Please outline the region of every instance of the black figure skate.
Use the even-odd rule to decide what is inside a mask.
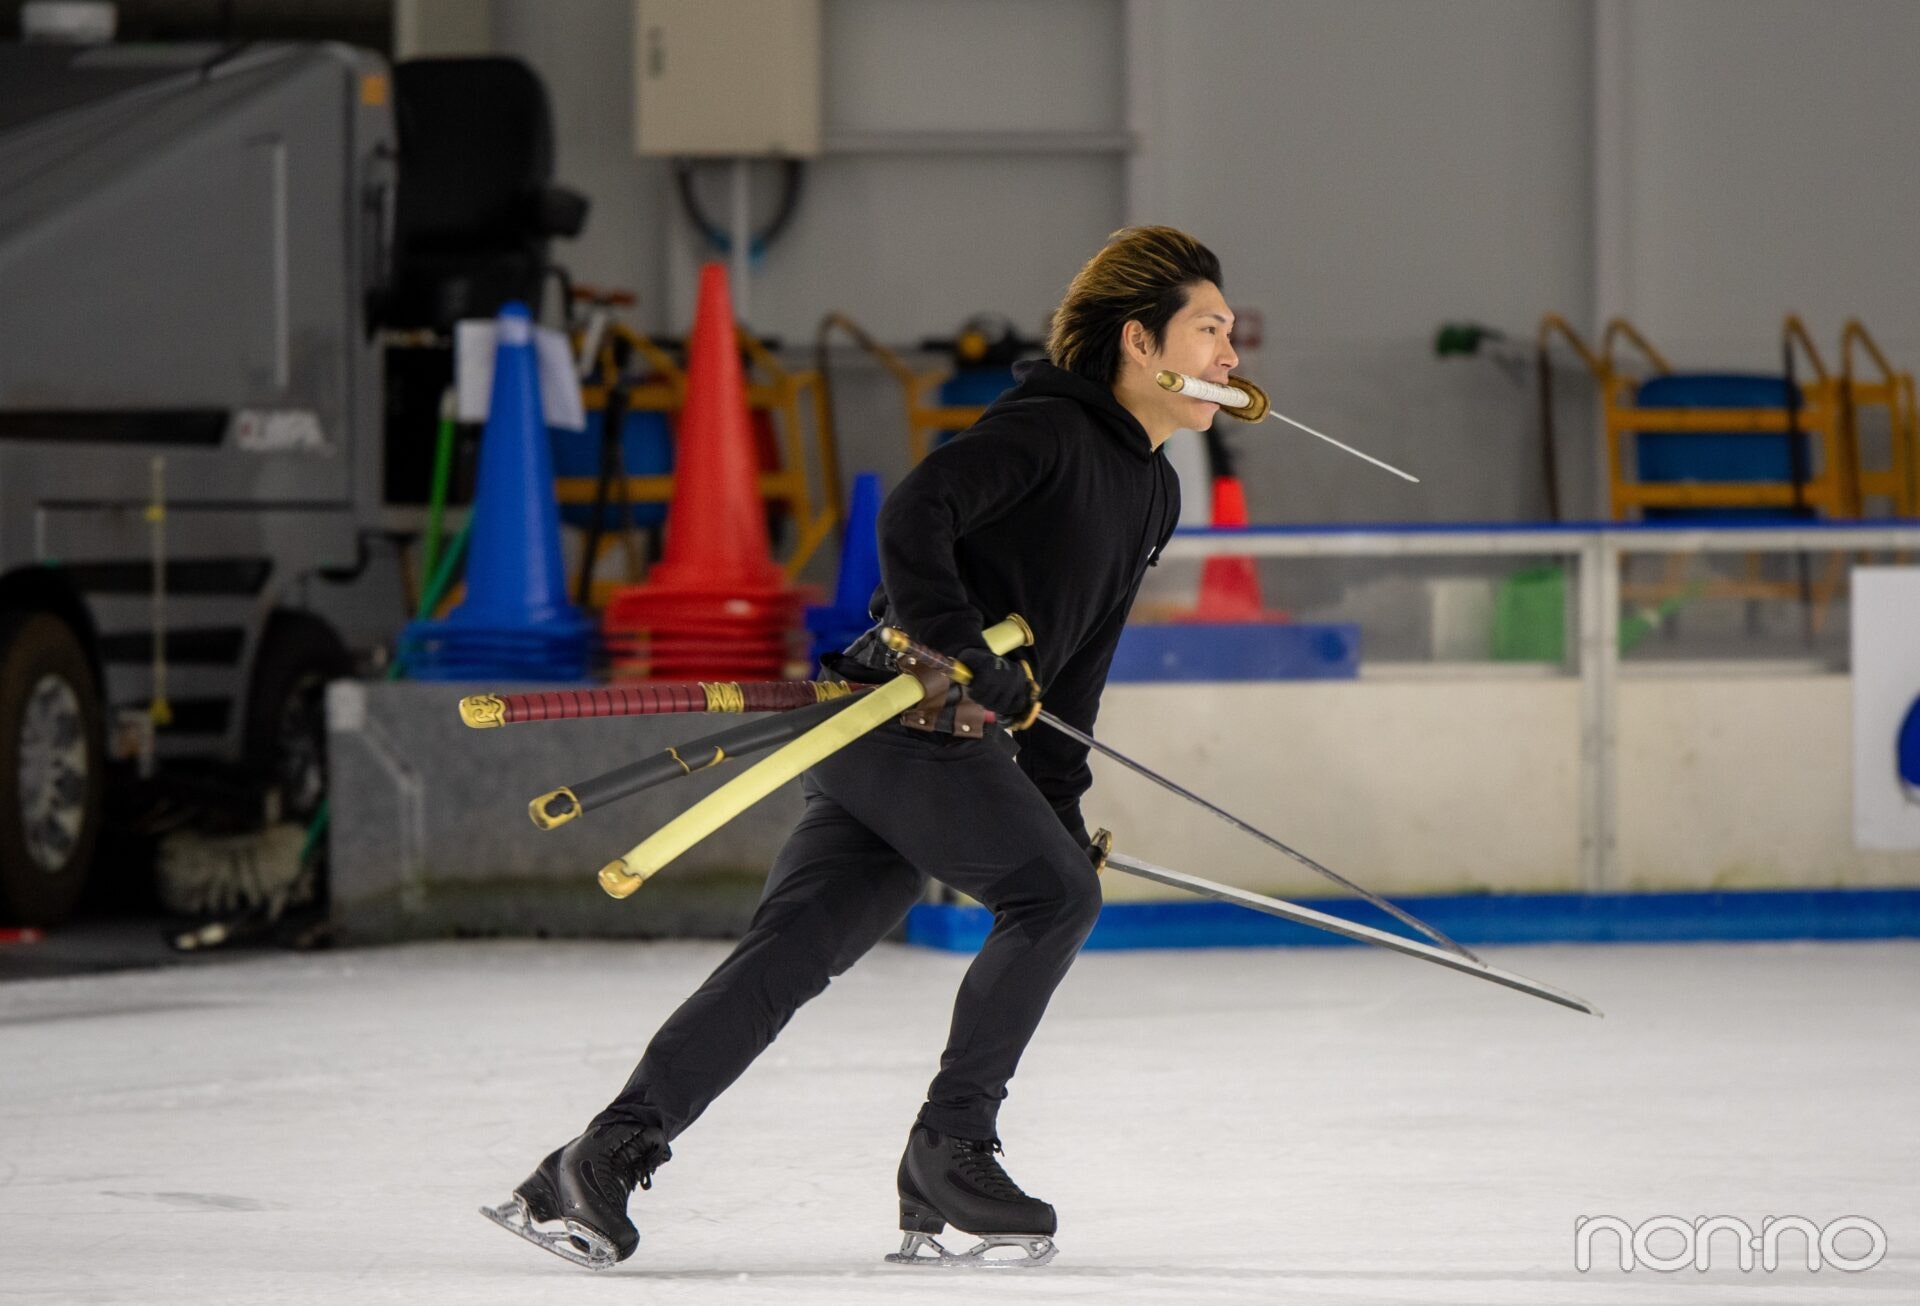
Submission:
[[[1032,1268],[1047,1264],[1058,1254],[1051,1237],[1058,1227],[1054,1207],[1024,1193],[1007,1175],[995,1157],[1002,1150],[997,1139],[970,1140],[947,1137],[924,1125],[915,1125],[899,1167],[900,1227],[906,1234],[899,1252],[886,1256],[888,1263],[951,1268]],[[982,1240],[966,1252],[949,1252],[934,1237],[949,1224]],[[1016,1249],[1019,1256],[997,1257],[990,1254],[1001,1248]]]
[[[481,1213],[510,1231],[567,1260],[592,1269],[605,1269],[630,1256],[639,1244],[639,1233],[626,1214],[627,1200],[635,1186],[650,1189],[652,1172],[672,1156],[659,1129],[604,1126],[594,1128],[552,1154],[515,1190],[509,1202],[498,1207],[481,1207]],[[557,1221],[562,1229],[541,1228]]]

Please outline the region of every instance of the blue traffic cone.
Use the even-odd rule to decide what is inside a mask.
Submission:
[[[409,673],[423,679],[578,679],[585,675],[591,623],[567,598],[552,462],[540,394],[531,316],[524,304],[510,303],[501,309],[489,408],[482,441],[467,560],[465,601],[442,622],[412,622],[402,639]]]
[[[567,598],[551,456],[540,395],[530,313],[524,305],[510,302],[501,310],[489,409],[481,446],[466,576],[467,598],[448,620],[478,625],[528,626],[581,618]]]
[[[883,498],[879,474],[867,471],[856,476],[850,502],[833,604],[807,608],[806,626],[814,635],[813,654],[816,660],[825,653],[840,651],[872,625],[867,606],[881,578],[877,533],[877,520]]]

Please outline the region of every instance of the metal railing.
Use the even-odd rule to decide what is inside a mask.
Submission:
[[[1877,523],[1797,523],[1782,526],[1694,527],[1607,523],[1554,526],[1465,525],[1260,527],[1177,532],[1162,556],[1167,561],[1199,561],[1224,554],[1254,558],[1561,557],[1573,560],[1577,569],[1577,653],[1573,663],[1580,696],[1581,883],[1588,892],[1619,892],[1622,886],[1617,857],[1618,731],[1622,562],[1627,556],[1702,553],[1740,554],[1824,552],[1839,554],[1920,550],[1920,519]]]

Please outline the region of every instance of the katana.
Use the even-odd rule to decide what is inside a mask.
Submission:
[[[1268,397],[1262,389],[1243,378],[1230,377],[1226,386],[1177,372],[1164,370],[1157,373],[1156,381],[1164,389],[1220,405],[1223,411],[1244,421],[1253,422],[1269,417],[1292,426],[1413,483],[1419,483],[1419,478],[1271,409]]]
[[[1388,914],[1467,960],[1479,961],[1470,951],[1400,908],[1204,798],[1072,726],[1043,709],[1037,713],[1038,721],[1111,759],[1144,778],[1181,797],[1361,897]],[[907,652],[949,673],[959,684],[971,679],[965,668],[943,654],[914,642],[901,631],[890,628],[883,632],[883,639],[896,653]]]
[[[550,791],[529,803],[529,815],[535,825],[543,829],[553,829],[597,808],[674,779],[701,771],[729,760],[745,757],[789,741],[857,702],[857,696],[847,695],[740,724],[687,744],[673,746],[589,780]]]
[[[1603,1015],[1592,1004],[1578,996],[1484,962],[1469,955],[1459,955],[1293,903],[1162,867],[1123,854],[1108,852],[1104,865],[1142,878],[1424,960],[1597,1017]]]
[[[926,697],[927,690],[915,676],[903,673],[884,685],[860,694],[846,710],[836,713],[709,794],[599,872],[601,887],[613,897],[627,898],[667,864],[789,780],[884,723],[907,712]],[[998,655],[1033,642],[1033,631],[1015,615],[982,632],[987,646]]]
[[[824,681],[767,681],[763,682],[670,682],[584,691],[560,691],[474,695],[461,699],[459,709],[462,720],[472,728],[491,728],[518,723],[617,716],[683,713],[732,713],[784,711],[846,697],[856,691],[848,685]]]

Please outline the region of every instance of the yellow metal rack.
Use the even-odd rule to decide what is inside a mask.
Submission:
[[[1548,314],[1539,325],[1538,344],[1542,356],[1558,336],[1583,360],[1599,387],[1608,476],[1608,515],[1617,521],[1639,518],[1651,509],[1795,508],[1836,520],[1881,516],[1920,517],[1920,438],[1912,373],[1895,370],[1861,322],[1851,318],[1841,331],[1841,371],[1832,373],[1800,318],[1788,314],[1781,327],[1782,357],[1790,373],[1782,407],[1648,407],[1638,401],[1649,377],[1675,374],[1666,357],[1623,317],[1608,321],[1596,351],[1560,315]],[[1652,481],[1639,477],[1636,442],[1642,434],[1714,436],[1796,433],[1806,441],[1804,460],[1789,480]],[[1681,594],[1733,598],[1805,597],[1811,601],[1810,620],[1816,630],[1845,579],[1845,558],[1834,557],[1817,582],[1763,579],[1758,556],[1748,558],[1744,576],[1688,583],[1685,559],[1675,555],[1660,582],[1622,585],[1624,599],[1653,603]],[[1863,419],[1874,413],[1871,450]],[[1637,365],[1621,356],[1623,344],[1637,354]],[[1860,375],[1865,364],[1874,369],[1871,378]]]
[[[1870,499],[1886,503],[1891,515],[1920,518],[1920,423],[1916,419],[1915,379],[1912,373],[1895,371],[1860,321],[1852,318],[1843,326],[1840,387],[1842,440],[1851,469],[1850,502],[1853,516],[1864,516]],[[1885,409],[1885,457],[1870,462],[1864,447],[1861,414],[1877,409]],[[1864,354],[1877,370],[1877,380],[1858,379],[1855,353]]]
[[[741,329],[737,336],[748,370],[748,409],[772,416],[780,446],[780,467],[760,473],[759,488],[764,499],[785,506],[796,528],[793,549],[782,565],[789,579],[797,577],[831,534],[839,521],[837,447],[819,371],[789,369],[758,339]],[[685,370],[667,349],[625,323],[609,325],[601,341],[592,379],[582,386],[583,407],[605,414],[611,387],[618,382],[617,343],[622,343],[645,364],[646,379],[627,383],[622,394],[627,412],[677,413],[685,403],[687,383]],[[625,475],[615,487],[611,501],[638,504],[671,502],[674,478],[671,474]],[[592,505],[597,491],[597,477],[556,477],[556,499],[566,505]],[[597,604],[601,588],[625,582],[598,582],[593,589]],[[811,434],[814,470],[810,477],[807,438]]]
[[[1849,320],[1842,331],[1841,374],[1833,376],[1799,317],[1788,314],[1782,326],[1782,353],[1804,358],[1812,377],[1797,380],[1798,404],[1789,407],[1685,408],[1642,407],[1636,403],[1647,373],[1670,376],[1674,369],[1630,322],[1618,317],[1607,323],[1597,352],[1559,315],[1549,314],[1541,322],[1537,340],[1544,351],[1558,335],[1582,358],[1600,389],[1609,476],[1608,515],[1617,520],[1631,519],[1647,509],[1806,507],[1829,518],[1863,518],[1873,500],[1883,515],[1920,516],[1920,434],[1916,428],[1913,374],[1895,370],[1859,320]],[[1716,435],[1788,434],[1795,431],[1807,440],[1812,455],[1798,485],[1788,481],[1649,482],[1635,475],[1634,442],[1641,433]],[[1862,414],[1877,409],[1886,411],[1884,456],[1870,463],[1862,439]],[[1626,366],[1618,352],[1623,341],[1638,353],[1640,368]],[[1858,376],[1861,355],[1878,370],[1874,380]]]
[[[951,405],[938,402],[938,391],[953,375],[951,370],[916,371],[894,351],[876,340],[863,328],[843,313],[835,312],[827,315],[820,324],[819,333],[822,343],[833,328],[843,330],[865,351],[875,358],[901,385],[905,396],[908,445],[911,462],[916,465],[929,453],[932,435],[939,432],[964,430],[977,422],[986,409],[986,405]]]

